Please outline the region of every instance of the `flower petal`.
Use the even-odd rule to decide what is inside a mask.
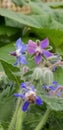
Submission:
[[[30,54],[34,54],[35,52],[35,50],[37,46],[37,44],[31,40],[29,40],[28,45],[28,53]]]
[[[43,48],[47,48],[49,44],[49,41],[47,37],[46,39],[45,39],[41,41],[40,42],[40,47]]]
[[[48,89],[48,86],[44,84],[42,87],[44,89]]]
[[[25,94],[24,96],[24,94],[19,94],[15,93],[14,96],[19,97],[23,99],[24,99]]]
[[[54,54],[46,50],[43,50],[43,55],[47,58],[54,55]]]
[[[24,102],[24,103],[22,107],[22,109],[24,112],[27,111],[29,104],[29,102],[28,101]]]
[[[17,49],[20,49],[22,45],[21,46],[22,42],[21,38],[20,38],[16,41],[16,45]]]
[[[17,49],[22,49],[20,50],[22,54],[24,52],[25,52],[27,48],[28,45],[24,44],[21,39],[20,37],[16,42],[16,45]]]
[[[16,51],[12,52],[10,52],[10,55],[14,56],[18,56],[16,54]]]
[[[27,45],[23,43],[22,44],[21,53],[24,53],[27,49],[28,45]]]
[[[42,57],[40,53],[39,55],[34,57],[34,59],[36,63],[36,64],[40,64],[40,63],[42,59]]]
[[[27,64],[26,57],[21,54],[21,56],[19,56],[19,62],[22,64]]]
[[[21,83],[20,87],[24,89],[25,89],[26,93],[28,90],[26,83],[22,82],[24,83]]]
[[[31,86],[31,90],[34,91],[35,91],[35,87],[33,86]]]
[[[19,62],[19,56],[14,64],[16,66]]]
[[[59,84],[56,82],[58,81],[56,81],[51,82],[55,85]]]
[[[36,96],[36,104],[38,105],[42,105],[43,103],[42,99],[38,96]]]
[[[51,90],[55,90],[57,88],[53,86],[49,86],[50,91]]]
[[[26,88],[26,86],[27,88],[26,83],[22,82],[24,83],[21,83],[20,87],[22,88]]]
[[[57,95],[58,96],[60,97],[62,94],[61,92],[58,92]]]

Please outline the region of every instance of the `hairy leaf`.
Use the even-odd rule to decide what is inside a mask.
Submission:
[[[18,72],[19,70],[19,69],[15,67],[14,69],[14,66],[13,66],[5,61],[1,59],[0,60],[0,61],[3,67],[6,74],[10,80],[16,82],[16,83],[19,88],[20,84],[19,84],[21,80],[20,81],[20,77],[14,74],[13,72]]]
[[[54,97],[42,96],[43,101],[53,110],[58,111],[63,111],[63,98],[58,97]]]

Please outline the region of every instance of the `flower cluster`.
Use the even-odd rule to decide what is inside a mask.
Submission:
[[[23,89],[23,93],[18,93],[20,94],[15,93],[14,96],[19,97],[22,99],[23,99],[24,103],[22,107],[22,110],[25,112],[28,108],[30,104],[36,104],[40,106],[44,103],[43,102],[42,99],[38,96],[37,96],[35,87],[32,85],[30,87],[29,83],[23,83],[19,86]]]
[[[27,49],[28,51],[28,53],[32,55],[34,55],[34,59],[36,63],[36,64],[40,64],[41,60],[42,62],[43,55],[46,59],[47,58],[54,55],[54,54],[50,52],[47,50],[46,49],[49,45],[49,41],[47,37],[45,40],[41,41],[37,42],[39,43],[34,42],[31,40],[29,40],[28,45],[24,44],[20,38],[16,41],[16,51],[10,53],[11,55],[16,56],[17,59],[15,65],[19,64],[17,63],[23,64],[27,64],[26,57],[24,55]]]
[[[57,96],[62,97],[62,94],[63,86],[59,85],[58,84],[55,80],[54,82],[53,73],[53,71],[55,71],[57,66],[63,66],[63,62],[61,60],[61,56],[59,55],[55,55],[48,50],[50,50],[49,46],[49,42],[48,38],[45,39],[41,41],[38,40],[35,42],[31,40],[28,41],[28,44],[24,44],[20,38],[16,41],[16,51],[9,53],[12,55],[16,57],[17,59],[15,64],[14,65],[20,64],[24,64],[23,68],[21,69],[23,73],[20,73],[23,75],[28,72],[29,72],[30,69],[28,65],[27,67],[28,62],[26,56],[31,55],[32,55],[32,57],[37,65],[40,65],[37,67],[36,65],[36,67],[32,69],[32,73],[30,83],[28,78],[28,80],[22,76],[23,80],[24,80],[22,84],[21,82],[20,88],[21,86],[21,92],[19,93],[15,93],[14,96],[21,98],[23,100],[22,111],[27,111],[27,110],[31,104],[35,104],[40,106],[43,105],[43,101],[41,97],[40,98],[40,93],[41,89],[39,88],[38,90],[33,84],[32,86],[32,81],[36,83],[36,81],[38,85],[37,86],[41,85],[42,87],[46,92],[47,96]],[[38,94],[39,92],[39,96]],[[26,82],[27,81],[29,82]]]

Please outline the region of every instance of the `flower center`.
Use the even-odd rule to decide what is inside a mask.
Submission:
[[[16,52],[17,57],[19,57],[21,55],[20,50],[22,49],[17,49]]]
[[[35,50],[35,52],[38,56],[38,54],[42,54],[42,50],[39,45]]]
[[[30,103],[34,103],[36,99],[36,93],[32,91],[28,91],[30,92],[27,92],[25,96],[25,100],[26,100]]]

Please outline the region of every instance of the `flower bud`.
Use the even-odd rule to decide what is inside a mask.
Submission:
[[[23,74],[27,73],[29,71],[29,67],[28,66],[24,66],[23,69]]]
[[[40,40],[36,40],[37,45],[41,44],[40,43]]]
[[[36,67],[34,70],[33,75],[32,73],[32,78],[36,80],[38,80],[42,79],[43,75],[42,77],[43,73],[42,75],[42,69],[40,67]]]
[[[48,68],[44,67],[43,69],[42,67],[43,78],[43,82],[48,85],[51,85],[53,81],[53,72]]]
[[[59,62],[57,61],[61,61],[61,59],[62,59],[60,55],[59,54],[57,55],[51,56],[47,58],[48,61],[53,64],[54,63]]]

